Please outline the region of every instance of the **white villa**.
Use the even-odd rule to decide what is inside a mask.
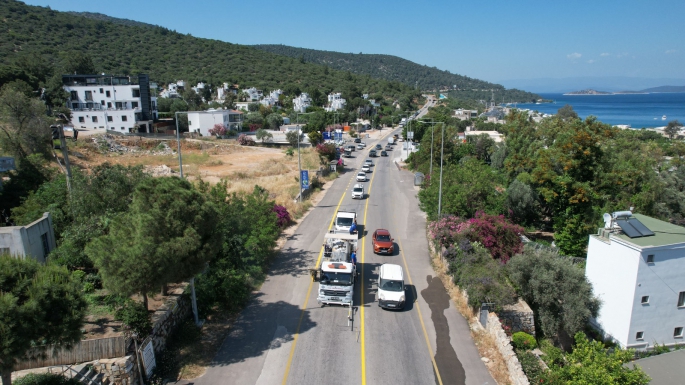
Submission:
[[[308,94],[306,93],[302,93],[297,97],[292,100],[293,102],[293,107],[296,112],[298,112],[302,113],[306,112],[306,108],[311,106],[312,102],[312,101]]]
[[[261,100],[263,96],[263,94],[262,90],[257,90],[257,89],[253,87],[251,88],[242,90],[248,95],[248,101],[250,101],[255,102]]]
[[[594,294],[603,302],[598,317],[592,322],[597,328],[624,348],[651,349],[656,344],[670,346],[684,344],[685,309],[685,228],[646,216],[625,211],[605,215],[605,227],[589,237],[586,268],[586,276],[593,286]]]
[[[269,96],[263,98],[260,102],[263,105],[267,107],[275,106],[279,101],[279,96],[283,93],[282,90],[278,89],[273,91],[269,94]]]
[[[328,112],[336,111],[345,107],[346,101],[342,96],[341,93],[332,93],[328,95],[328,99],[329,105],[324,109]]]
[[[206,111],[192,111],[188,112],[188,119],[189,131],[198,133],[204,136],[212,136],[209,132],[216,124],[223,124],[228,129],[233,129],[238,131],[242,131],[243,114],[242,111],[218,109],[210,109]]]
[[[146,133],[153,132],[152,122],[157,119],[157,109],[156,84],[149,81],[148,75],[141,74],[136,77],[103,75],[62,75],[63,89],[70,94],[66,107],[70,108],[72,117],[71,122],[74,128],[115,130],[121,132],[136,132]]]

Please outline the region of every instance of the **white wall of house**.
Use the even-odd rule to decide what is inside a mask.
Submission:
[[[303,113],[306,112],[306,108],[311,106],[311,99],[307,93],[302,93],[297,97],[292,100],[293,102],[293,109],[297,112]]]
[[[35,259],[41,263],[45,263],[47,255],[56,248],[56,245],[52,221],[50,213],[46,212],[41,218],[25,226],[14,226],[0,227],[0,252],[5,252],[22,258],[29,257]]]
[[[602,302],[599,314],[594,323],[610,337],[625,347],[628,343],[631,319],[638,267],[639,251],[620,245],[617,241],[607,244],[596,236],[590,236],[586,267],[586,276],[593,287],[593,292]]]
[[[188,112],[189,131],[199,133],[203,136],[212,136],[209,132],[216,124],[223,124],[228,129],[240,130],[241,126],[242,114],[236,111],[230,110],[211,110],[207,111],[198,111]]]
[[[586,267],[586,276],[593,286],[594,294],[601,299],[602,304],[598,318],[592,321],[608,336],[612,338],[623,347],[642,349],[652,348],[654,344],[669,345],[685,343],[682,336],[673,336],[677,328],[685,328],[685,306],[678,306],[679,297],[681,292],[685,293],[685,231],[679,231],[677,226],[649,218],[652,222],[650,226],[673,226],[657,229],[647,226],[658,235],[631,242],[625,235],[620,237],[611,234],[607,237],[598,235],[590,235]],[[667,244],[661,243],[659,237],[668,234]],[[653,255],[654,263],[648,263],[648,255]],[[638,339],[638,331],[643,335]],[[635,244],[643,241],[642,246]]]

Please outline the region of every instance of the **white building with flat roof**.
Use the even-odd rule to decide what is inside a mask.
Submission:
[[[596,234],[589,237],[586,268],[586,276],[593,286],[593,292],[602,302],[599,316],[591,322],[604,333],[605,337],[612,339],[624,348],[651,349],[655,344],[671,346],[684,344],[685,312],[685,228],[643,215],[627,212],[605,214],[606,225]]]
[[[0,227],[0,253],[6,253],[19,258],[32,258],[44,264],[49,253],[56,248],[56,243],[51,214],[47,211],[41,218],[25,226],[8,226]]]
[[[217,109],[218,110],[211,109],[206,111],[192,111],[188,112],[188,117],[189,131],[198,133],[204,136],[212,136],[209,132],[216,124],[223,124],[228,130],[232,129],[241,132],[242,128],[243,115],[242,111]]]
[[[328,95],[328,99],[329,105],[324,109],[328,112],[331,112],[339,110],[344,108],[346,104],[346,100],[342,97],[341,93],[332,93]]]
[[[153,123],[157,118],[157,92],[155,83],[150,83],[148,75],[141,74],[136,77],[105,75],[62,75],[63,89],[70,94],[67,104],[72,116],[71,123],[75,129],[99,129],[112,130],[120,132],[135,132],[148,133],[153,131]]]
[[[306,112],[306,109],[311,106],[312,101],[308,94],[306,93],[301,93],[300,95],[292,100],[293,102],[293,109],[297,112],[303,113]]]
[[[242,90],[248,95],[248,101],[256,102],[257,101],[261,100],[263,96],[263,91],[261,90],[256,89],[255,87],[251,87],[251,88]]]

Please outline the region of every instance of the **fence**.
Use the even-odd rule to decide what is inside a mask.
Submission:
[[[42,367],[80,363],[101,359],[125,356],[130,340],[123,336],[104,338],[88,340],[84,340],[77,344],[70,350],[58,348],[54,355],[49,348],[45,357],[41,359],[32,359],[19,362],[14,366],[13,371]]]

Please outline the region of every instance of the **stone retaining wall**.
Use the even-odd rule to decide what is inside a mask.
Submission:
[[[192,307],[189,295],[183,293],[185,285],[171,293],[163,305],[152,315],[151,320],[153,327],[151,335],[155,353],[163,351],[166,346],[166,342],[168,337],[177,327],[181,323],[187,319],[192,313]]]
[[[108,378],[110,385],[140,385],[139,376],[136,360],[134,355],[131,355],[122,357],[110,359],[104,359],[98,360],[93,363],[93,368],[96,372],[104,374],[104,378],[103,381]]]
[[[509,335],[521,331],[522,331],[535,336],[534,313],[527,303],[520,299],[517,304],[504,306],[502,311],[498,313],[499,320],[503,326],[509,329]]]
[[[529,385],[528,379],[524,372],[507,335],[504,331],[498,317],[495,313],[490,313],[488,316],[486,331],[495,338],[497,347],[504,359],[513,385]]]

